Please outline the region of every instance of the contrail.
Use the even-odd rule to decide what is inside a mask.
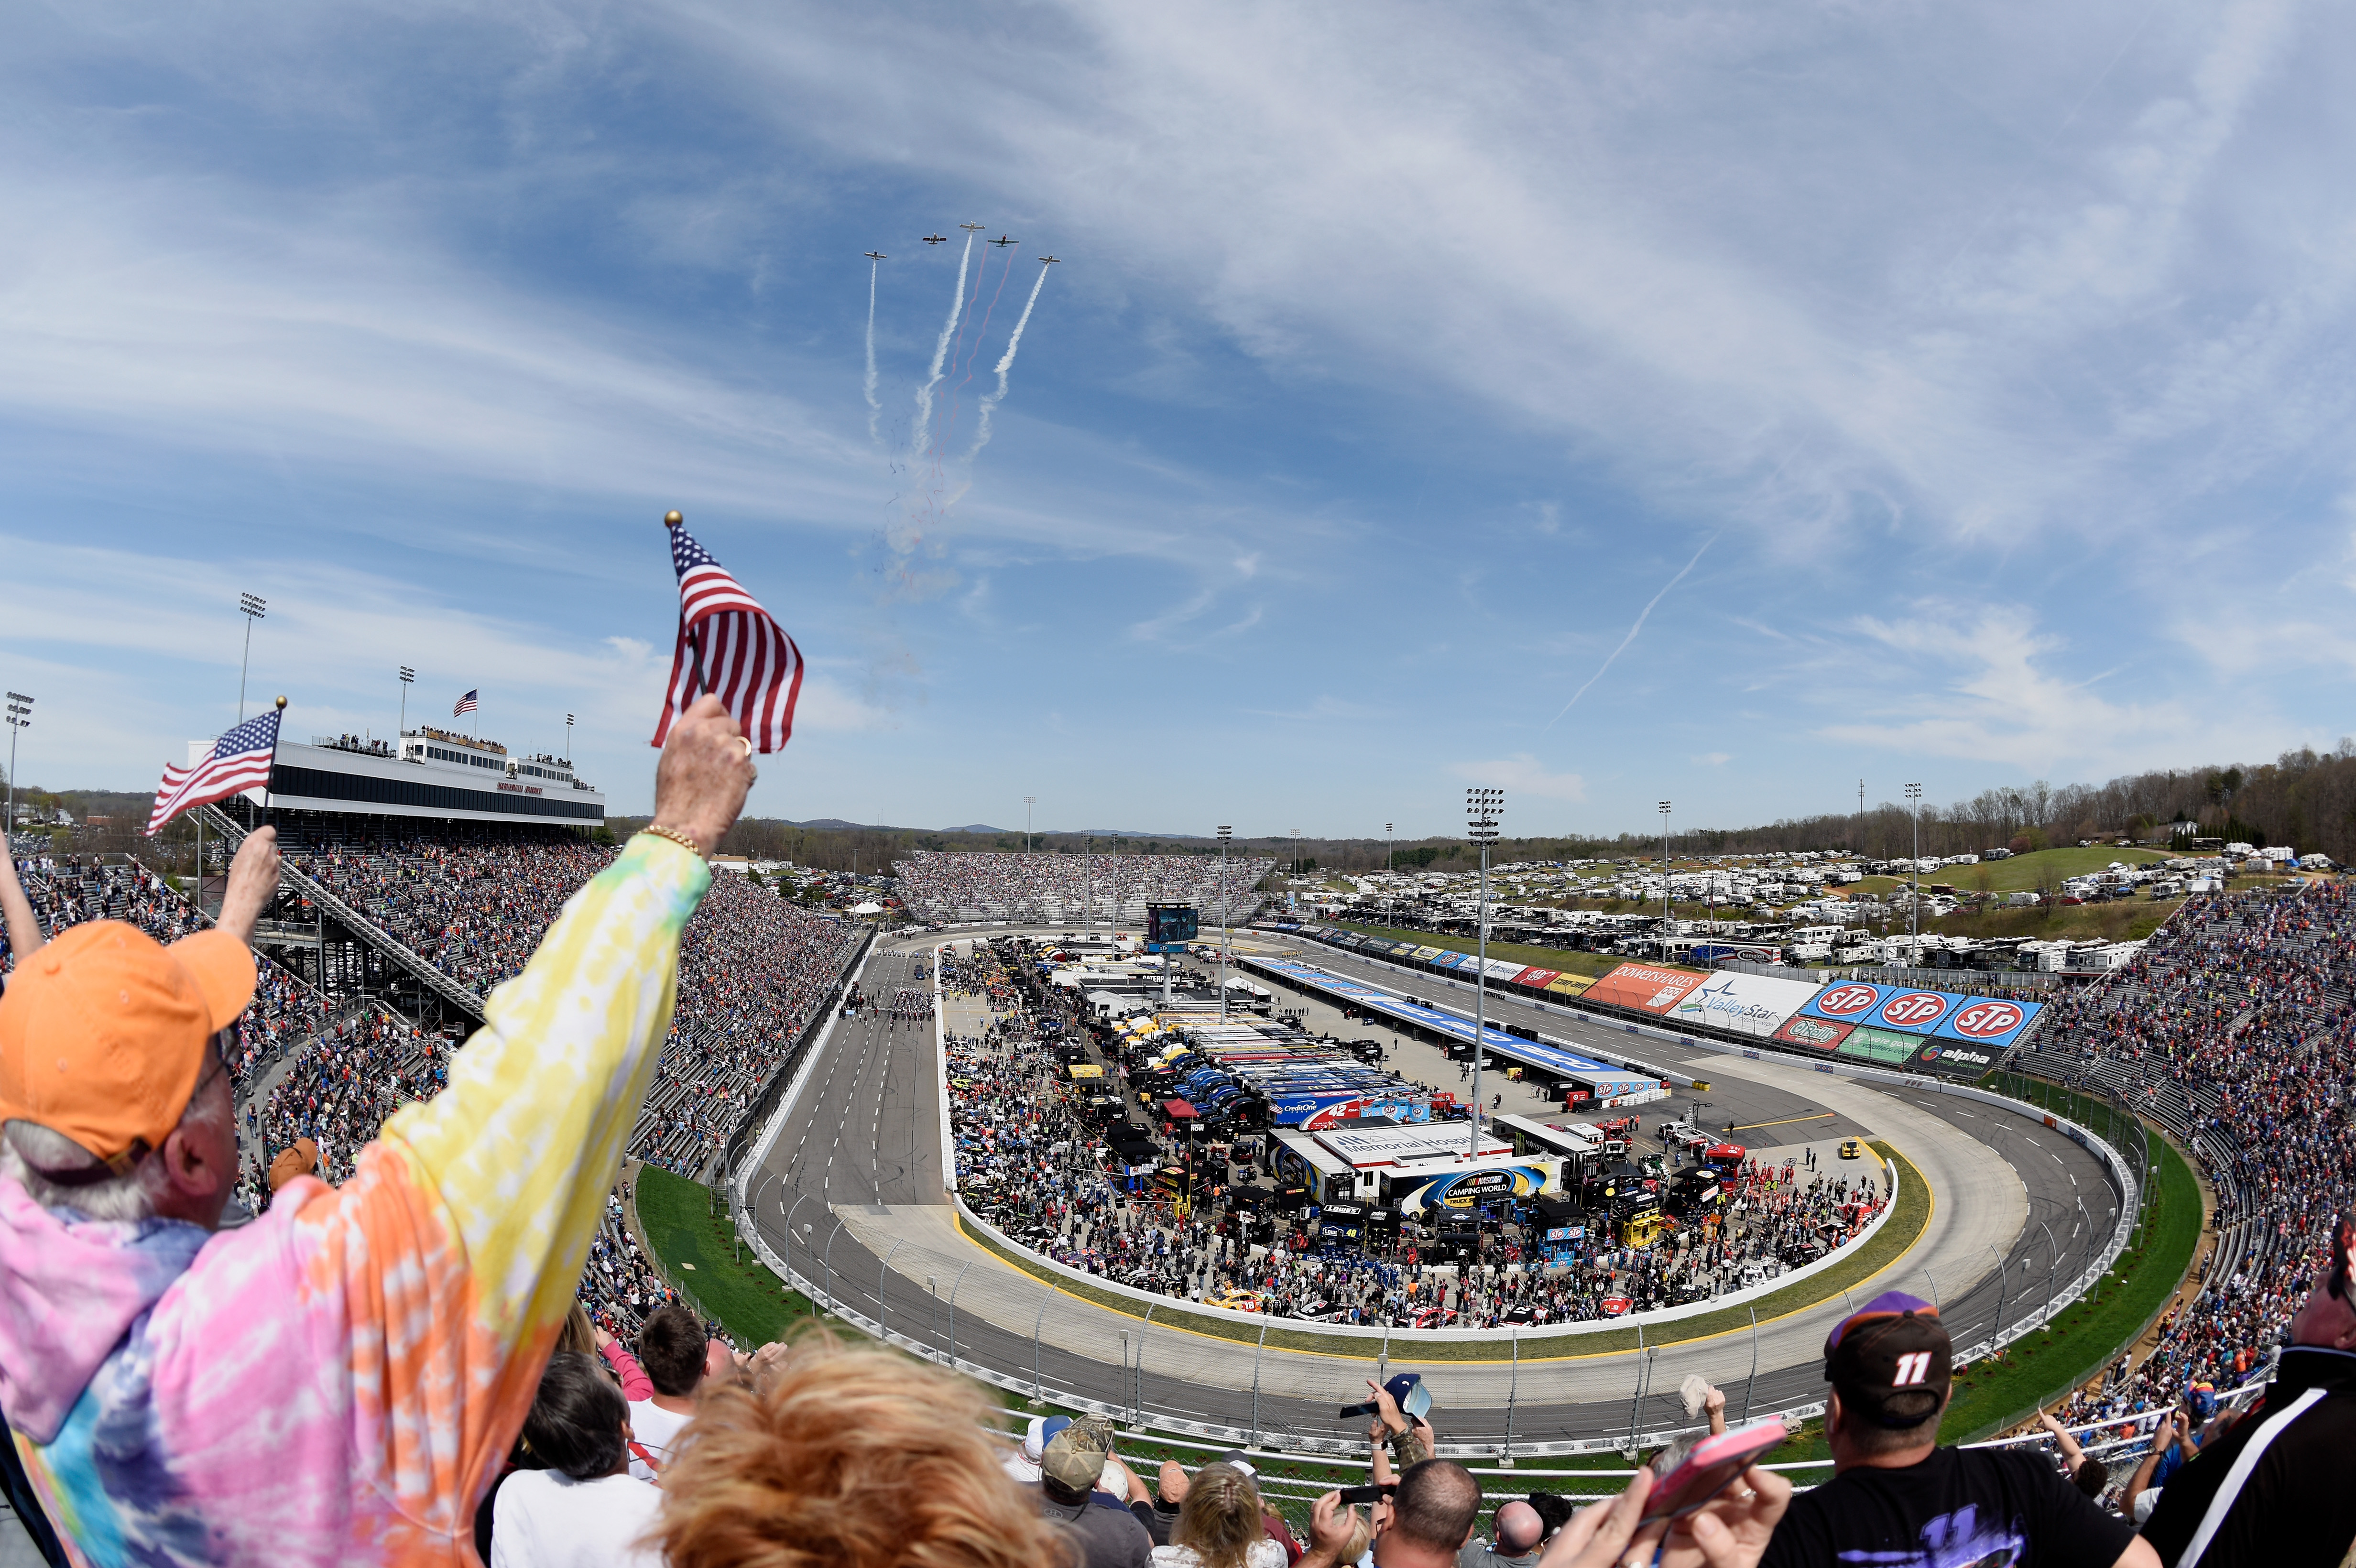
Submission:
[[[878,377],[874,347],[874,325],[879,263],[872,262],[870,308],[866,325],[863,392],[870,411],[869,430],[871,443],[879,444],[880,403],[877,397]]]
[[[1714,534],[1705,540],[1695,555],[1644,608],[1621,643],[1540,732],[1542,734],[1551,728],[1611,667],[1637,635],[1652,611],[1670,591],[1690,572],[1718,536]]]
[[[939,381],[953,336],[957,331],[963,313],[967,271],[974,232],[969,231],[959,267],[953,304],[927,371],[927,379],[918,387],[916,397],[917,415],[911,435],[911,454],[919,459],[930,439],[930,425],[934,391]]]
[[[979,406],[977,434],[973,446],[965,455],[969,463],[988,443],[991,412],[1007,393],[1009,373],[1015,358],[1021,338],[1041,291],[1049,269],[1044,265],[1011,336],[1008,347],[994,369],[999,381],[995,391],[985,396]]]

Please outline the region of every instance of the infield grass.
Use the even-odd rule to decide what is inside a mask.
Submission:
[[[788,1289],[760,1260],[750,1245],[737,1248],[732,1221],[726,1212],[712,1213],[713,1189],[648,1164],[639,1168],[634,1197],[641,1232],[668,1281],[690,1296],[705,1317],[719,1321],[742,1345],[756,1346],[784,1338],[789,1327],[821,1314],[798,1291]]]

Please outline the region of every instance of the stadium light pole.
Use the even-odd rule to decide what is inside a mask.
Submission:
[[[1664,886],[1664,928],[1660,955],[1665,962],[1668,956],[1668,938],[1673,933],[1669,881],[1668,837],[1669,819],[1674,804],[1666,799],[1658,804],[1662,820],[1662,865]]]
[[[1227,1018],[1226,967],[1231,932],[1226,869],[1227,850],[1232,836],[1232,825],[1219,825],[1215,829],[1220,849],[1219,884],[1222,926],[1222,941],[1219,973],[1220,1015],[1223,1025]]]
[[[1912,840],[1913,859],[1911,869],[1912,893],[1910,900],[1910,967],[1921,967],[1921,956],[1919,941],[1920,811],[1919,803],[1923,790],[1921,783],[1909,783],[1903,787],[1912,822]]]
[[[1386,867],[1387,878],[1385,886],[1386,926],[1392,926],[1395,917],[1393,908],[1393,885],[1395,879],[1395,850],[1393,845],[1394,824],[1387,821],[1385,826],[1386,842]]]
[[[244,652],[241,656],[239,721],[243,722],[246,688],[247,664],[250,658],[251,633],[253,622],[265,617],[266,600],[254,594],[241,592],[239,609],[247,619],[244,641]]]
[[[1476,942],[1479,965],[1476,970],[1476,1024],[1472,1045],[1472,1111],[1468,1157],[1478,1157],[1480,1147],[1483,1084],[1482,1076],[1485,1038],[1485,955],[1488,923],[1488,879],[1490,849],[1496,837],[1504,792],[1501,788],[1476,787],[1466,790],[1467,837],[1479,846],[1480,863],[1479,898],[1476,913]]]
[[[1033,809],[1035,804],[1036,796],[1027,795],[1023,797],[1026,807],[1025,853],[1029,853],[1032,849],[1033,838]]]
[[[397,720],[396,753],[400,753],[403,749],[400,744],[400,737],[405,733],[405,704],[407,690],[415,680],[415,672],[412,667],[399,666],[397,670],[400,686],[400,700],[399,716]]]
[[[570,766],[571,738],[576,717],[569,711],[566,716],[566,741],[564,763],[569,769]]]
[[[0,824],[0,852],[14,853],[6,837],[13,833],[16,817],[14,804],[17,776],[17,739],[22,730],[29,727],[31,706],[36,699],[12,690],[6,693],[6,721],[10,729],[10,760],[8,771],[7,816],[5,824]]]

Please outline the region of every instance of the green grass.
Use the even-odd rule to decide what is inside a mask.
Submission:
[[[1900,1165],[1901,1192],[1897,1211],[1862,1249],[1830,1268],[1756,1302],[1761,1321],[1807,1308],[1869,1280],[1919,1241],[1931,1215],[1932,1203],[1921,1172],[1888,1145],[1876,1139],[1869,1146]],[[1012,1265],[1067,1293],[1126,1316],[1143,1318],[1146,1305],[1113,1290],[1078,1282],[1044,1268],[1031,1254],[1002,1244],[959,1219],[960,1232]],[[1636,1349],[1636,1328],[1570,1334],[1526,1329],[1519,1338],[1524,1362],[1545,1357],[1601,1355]],[[1424,1362],[1503,1362],[1513,1359],[1510,1338],[1501,1329],[1494,1339],[1431,1342],[1394,1339],[1392,1360]],[[1270,1326],[1265,1342],[1271,1348],[1364,1360],[1375,1360],[1381,1340]],[[1751,1317],[1748,1304],[1645,1328],[1643,1343],[1657,1348],[1749,1328]],[[1258,1326],[1189,1310],[1171,1299],[1152,1302],[1155,1323],[1214,1338],[1257,1345],[1261,1331]]]
[[[1494,958],[1560,972],[1601,976],[1628,960],[1619,956],[1494,942],[1489,943],[1486,953]],[[1340,929],[1387,939],[1469,953],[1476,951],[1478,944],[1473,938],[1355,923],[1335,923]]]
[[[2151,1221],[2092,1295],[2064,1309],[2055,1325],[2013,1342],[1999,1356],[1976,1363],[1957,1375],[1954,1397],[1942,1424],[1943,1441],[1971,1441],[2012,1426],[2092,1377],[2140,1335],[2184,1280],[2197,1249],[2203,1220],[2198,1179],[2181,1156],[2155,1133],[2152,1145],[2160,1165]]]
[[[690,1295],[705,1316],[719,1320],[742,1345],[758,1345],[782,1339],[789,1327],[819,1312],[799,1292],[787,1289],[748,1246],[737,1247],[731,1221],[725,1212],[712,1213],[712,1189],[651,1166],[642,1166],[636,1181],[635,1200],[641,1230],[668,1281]]]

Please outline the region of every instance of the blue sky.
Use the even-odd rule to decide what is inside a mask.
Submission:
[[[766,763],[755,812],[924,825],[1018,821],[1031,794],[1042,826],[1330,834],[1449,832],[1468,783],[1504,784],[1509,832],[1649,829],[1664,796],[1689,824],[1838,810],[1919,777],[1933,797],[2331,743],[2351,722],[2356,101],[2334,75],[2356,41],[2356,15],[2326,5],[2134,4],[2068,5],[1236,6],[395,5],[20,8],[0,72],[0,672],[39,699],[21,772],[48,784],[135,788],[235,716],[241,590],[267,595],[251,686],[290,694],[294,734],[393,727],[398,663],[419,668],[412,719],[479,685],[487,735],[574,753],[621,809],[643,808],[675,603],[658,518],[670,506],[795,633],[812,665],[794,746]],[[953,296],[961,220],[1023,241],[991,264],[937,406],[942,473],[907,462],[916,391]],[[1055,253],[986,449],[961,461],[1023,294]],[[870,250],[878,250],[876,440],[862,389]]]

